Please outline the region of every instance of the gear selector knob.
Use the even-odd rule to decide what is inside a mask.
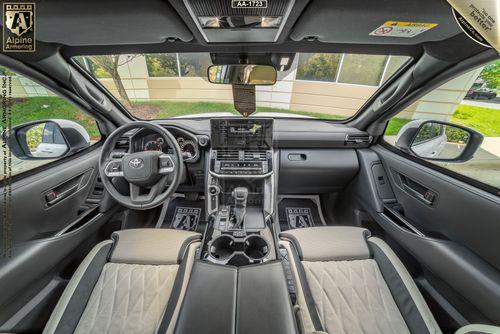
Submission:
[[[248,193],[248,189],[245,187],[237,187],[232,190],[232,195],[234,199],[234,205],[235,203],[234,210],[235,222],[234,226],[237,228],[240,228],[243,222],[246,212],[247,201]]]

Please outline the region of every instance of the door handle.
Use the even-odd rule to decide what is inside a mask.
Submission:
[[[408,193],[410,196],[414,197],[422,202],[427,205],[432,206],[437,198],[438,197],[436,193],[425,186],[413,180],[402,174],[398,173],[400,178],[402,187],[404,191]]]
[[[420,193],[406,184],[403,184],[403,187],[406,192],[420,200],[429,206],[433,204],[436,196],[431,192],[428,190],[423,194]],[[427,196],[425,195],[428,194]]]
[[[57,193],[53,190],[49,191],[45,196],[45,198],[47,206],[52,206],[56,204],[74,193],[78,190],[79,184],[76,184],[71,187],[67,189],[60,193]]]

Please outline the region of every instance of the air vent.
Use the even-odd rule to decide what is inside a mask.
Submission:
[[[266,151],[245,151],[244,154],[244,160],[247,161],[266,161]]]
[[[115,149],[121,151],[128,152],[130,147],[130,137],[126,136],[123,136],[119,138],[115,145]]]
[[[358,134],[352,135],[354,134],[347,134],[345,138],[344,145],[347,146],[366,146],[370,144],[373,138],[373,137],[367,134]]]
[[[217,153],[217,160],[222,161],[238,161],[239,159],[239,151],[235,150],[218,150]]]

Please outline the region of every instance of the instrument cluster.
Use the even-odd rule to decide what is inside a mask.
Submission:
[[[157,134],[150,134],[141,138],[139,148],[140,151],[161,151],[165,153],[172,154],[173,150],[166,142],[163,137]],[[192,161],[197,159],[199,155],[199,147],[195,140],[181,136],[176,136],[177,143],[178,143],[181,150],[184,161]]]

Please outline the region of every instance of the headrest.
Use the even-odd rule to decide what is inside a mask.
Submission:
[[[187,231],[168,229],[154,229],[131,229],[114,232],[111,237],[114,241],[114,245],[110,257],[109,261],[116,263],[138,264],[161,265],[166,265],[177,264],[181,262],[184,256],[186,249],[191,243],[201,239],[201,234]]]
[[[366,259],[370,258],[370,253],[366,239],[370,236],[369,230],[357,227],[337,226],[332,226],[328,227],[317,227],[289,230],[280,234],[280,238],[290,241],[295,247],[301,260],[306,261],[330,261]]]

